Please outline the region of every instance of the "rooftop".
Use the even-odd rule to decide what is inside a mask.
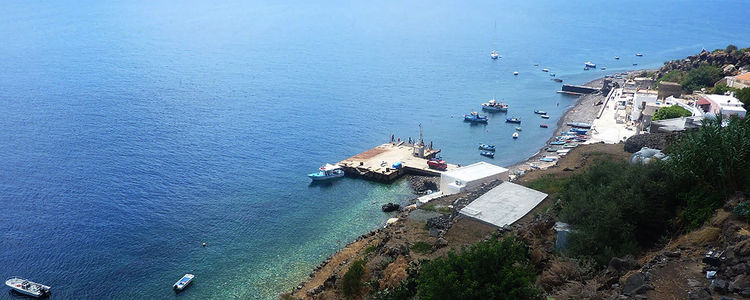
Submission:
[[[745,73],[735,76],[735,79],[740,80],[750,81],[750,72],[746,72],[748,73]]]
[[[706,95],[701,95],[705,98],[717,103],[722,106],[742,106],[743,104],[740,100],[732,96],[725,95],[709,94],[704,94]]]
[[[547,197],[547,194],[516,184],[509,182],[504,182],[478,198],[459,211],[461,214],[495,226],[501,227],[512,224],[527,214],[542,201]]]
[[[504,168],[485,162],[478,162],[473,164],[461,167],[451,170],[444,172],[443,175],[451,177],[464,182],[469,182],[508,171],[508,169]]]

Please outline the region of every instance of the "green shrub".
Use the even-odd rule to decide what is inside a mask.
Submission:
[[[529,261],[529,250],[521,241],[512,237],[499,240],[495,238],[485,242],[480,242],[465,250],[460,254],[451,251],[445,258],[438,258],[423,265],[417,278],[418,296],[421,300],[444,299],[529,299],[538,298],[539,293],[534,284],[536,279],[533,268]]]
[[[528,187],[537,190],[544,192],[548,194],[555,194],[561,191],[571,181],[570,177],[561,177],[548,174],[549,175],[542,176],[528,183]]]
[[[366,248],[365,247],[364,254],[368,254],[374,252],[376,250],[376,246],[375,245],[371,245]]]
[[[681,82],[684,76],[684,73],[678,70],[670,70],[659,79],[659,81],[675,82],[677,83]]]
[[[735,91],[736,89],[728,87],[727,85],[722,83],[723,84],[716,84],[713,89],[712,93],[715,94],[724,94],[729,91]]]
[[[345,274],[343,278],[342,289],[343,294],[348,298],[359,294],[363,286],[362,279],[365,269],[364,267],[365,263],[363,260],[357,260],[352,263],[349,269]]]
[[[420,241],[415,243],[410,246],[411,251],[424,254],[430,252],[432,248],[432,245],[423,241]]]
[[[683,117],[691,116],[693,114],[686,109],[678,105],[671,105],[673,106],[659,108],[653,116],[653,120],[660,120],[676,118]]]
[[[695,187],[686,192],[680,194],[679,198],[684,199],[685,203],[685,207],[682,211],[681,218],[687,230],[695,229],[701,226],[712,217],[714,211],[722,205],[725,195],[715,192],[710,187],[704,186],[699,187]]]
[[[703,65],[687,72],[684,77],[680,82],[680,83],[685,91],[690,92],[700,89],[704,87],[710,87],[714,85],[714,83],[721,79],[721,71],[718,67],[707,65]]]
[[[731,44],[727,46],[725,50],[728,52],[732,52],[738,50],[738,47],[735,45]]]
[[[750,222],[750,201],[745,200],[740,203],[733,208],[733,213],[747,222]]]
[[[736,91],[736,92],[735,96],[743,103],[746,108],[750,108],[750,87],[746,87],[744,88]]]

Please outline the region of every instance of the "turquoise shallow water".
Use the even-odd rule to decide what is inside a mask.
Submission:
[[[416,138],[418,123],[423,123],[426,139],[443,149],[443,158],[463,165],[480,160],[475,144],[494,143],[501,149],[492,163],[510,165],[536,152],[554,129],[538,129],[533,109],[549,111],[552,124],[575,99],[553,93],[561,87],[538,69],[547,67],[567,82],[582,83],[605,74],[637,68],[658,67],[663,61],[733,44],[750,47],[750,11],[742,0],[708,4],[702,1],[583,1],[572,3],[544,1],[518,3],[413,1],[409,2],[199,2],[135,1],[124,3],[10,1],[0,11],[0,110],[0,275],[22,275],[54,286],[53,298],[196,298],[270,299],[300,282],[318,262],[357,236],[380,225],[389,217],[378,209],[383,203],[411,198],[406,181],[385,185],[346,178],[327,185],[311,185],[305,175],[326,162],[335,162],[388,140],[391,135]],[[493,96],[512,105],[509,115],[522,117],[525,129],[518,141],[509,138],[515,126],[502,123],[503,115],[494,116],[487,126],[469,126],[459,118]],[[197,274],[195,284],[177,296],[169,287],[186,272]],[[584,61],[592,61],[609,70],[582,71]],[[493,62],[487,55],[496,47],[504,58]],[[15,297],[3,291],[0,299]]]

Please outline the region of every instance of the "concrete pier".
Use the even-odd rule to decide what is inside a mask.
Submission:
[[[354,177],[359,177],[370,180],[389,183],[406,174],[424,175],[431,176],[439,176],[444,171],[430,169],[426,162],[441,151],[438,149],[430,149],[417,145],[401,142],[386,143],[351,157],[339,162],[338,165],[342,167],[347,176]],[[392,165],[397,162],[402,162],[402,168],[398,169],[394,169]],[[452,170],[459,167],[453,164],[448,164],[447,170]]]

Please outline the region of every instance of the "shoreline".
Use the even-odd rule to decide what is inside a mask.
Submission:
[[[373,229],[359,236],[328,256],[319,264],[311,270],[309,276],[296,286],[291,288],[291,292],[281,293],[280,298],[290,295],[296,299],[312,299],[325,290],[332,288],[339,278],[338,272],[342,271],[357,255],[361,255],[365,248],[374,244],[381,248],[390,240],[390,236],[397,236],[405,233],[404,223],[410,218],[408,213],[417,210],[415,205],[411,205],[391,218],[398,218],[398,222]],[[530,166],[533,161],[537,160],[546,154],[545,148],[549,146],[547,143],[562,132],[566,122],[584,122],[591,123],[596,117],[600,108],[596,103],[600,100],[604,100],[608,96],[598,93],[579,96],[575,103],[568,108],[557,121],[557,126],[545,143],[537,152],[526,159],[508,167],[510,174],[517,174],[521,172],[527,174],[535,169]],[[583,84],[586,86],[601,87],[605,77],[603,76]],[[624,74],[628,76],[644,71],[642,70],[632,70],[624,72],[619,72],[614,74]],[[461,193],[452,198],[461,197],[466,198],[468,193]],[[553,165],[542,168],[547,169]],[[449,195],[442,198],[454,196]]]

